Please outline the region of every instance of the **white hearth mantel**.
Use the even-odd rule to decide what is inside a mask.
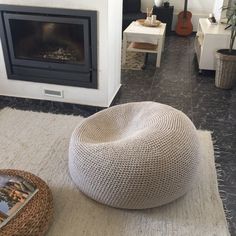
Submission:
[[[95,106],[108,107],[116,94],[120,87],[121,61],[121,49],[122,15],[122,0],[101,0],[97,1],[87,0],[49,0],[0,0],[0,4],[16,5],[21,6],[30,6],[62,8],[70,9],[95,10],[98,12],[98,37],[97,41],[98,53],[98,89],[92,89],[57,85],[13,80],[8,80],[7,77],[4,60],[2,49],[2,45],[0,43],[0,95],[30,98],[36,99],[57,101]],[[48,97],[43,94],[43,89],[56,90],[62,90],[65,97],[61,98]]]

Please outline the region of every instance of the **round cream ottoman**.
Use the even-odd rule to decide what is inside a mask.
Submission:
[[[74,131],[71,138],[69,150],[69,169],[72,179],[82,192],[93,199],[104,204],[118,208],[137,209],[151,208],[168,203],[184,195],[192,186],[195,174],[197,171],[199,159],[199,142],[196,129],[188,117],[180,111],[169,106],[153,102],[140,102],[138,103],[130,103],[116,106],[106,109],[95,114],[84,120]]]

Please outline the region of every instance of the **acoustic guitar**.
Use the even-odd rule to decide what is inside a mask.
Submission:
[[[193,26],[191,21],[192,15],[192,13],[188,11],[187,10],[187,5],[188,1],[186,0],[185,0],[184,11],[183,11],[178,14],[178,20],[176,28],[176,33],[181,36],[186,36],[190,35],[193,31]]]

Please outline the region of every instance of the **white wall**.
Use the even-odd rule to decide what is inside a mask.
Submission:
[[[215,0],[214,8],[213,12],[217,21],[222,21],[220,22],[224,21],[227,22],[226,18],[225,20],[226,15],[226,11],[222,11],[222,6],[228,6],[229,0]]]
[[[122,13],[123,1],[119,1],[115,0],[113,1],[109,0],[108,5],[108,29],[109,33],[108,36],[109,50],[108,54],[109,62],[108,61],[109,74],[110,76],[114,76],[116,78],[114,81],[108,80],[108,96],[110,100],[111,103],[114,97],[114,96],[117,92],[117,88],[121,87],[120,86],[121,68],[121,42],[122,34],[122,28],[118,28],[121,26],[122,18],[122,14],[118,14],[119,8]]]
[[[74,9],[94,10],[98,11],[98,89],[93,89],[65,86],[30,82],[26,82],[7,79],[2,49],[0,43],[0,94],[3,95],[32,98],[46,100],[52,100],[73,103],[105,107],[109,106],[112,99],[114,97],[120,86],[120,53],[113,53],[112,55],[111,50],[118,52],[121,50],[121,38],[120,34],[122,21],[122,0],[100,0],[98,1],[90,0],[13,0],[0,0],[0,4],[8,4],[32,6],[51,7]],[[50,98],[43,95],[43,88],[58,90],[63,90],[64,94],[64,98]],[[112,27],[108,23],[113,21],[112,15],[108,14],[108,9],[116,13],[116,20]],[[109,41],[112,40],[112,47]],[[114,36],[118,37],[114,41]]]
[[[197,30],[198,20],[200,18],[204,17],[208,17],[209,13],[212,13],[214,8],[215,0],[189,0],[188,3],[188,10],[192,12],[193,16],[192,21],[194,29],[195,32]],[[174,14],[172,28],[174,31],[177,20],[177,17],[178,13],[184,9],[184,0],[170,0],[170,5],[173,5],[174,7]],[[152,8],[154,4],[154,0],[141,0],[142,2],[142,11],[146,11],[146,8]]]
[[[208,14],[212,12],[215,0],[189,0],[188,3],[188,10],[192,12],[192,13],[203,14]],[[173,5],[176,12],[179,12],[183,10],[184,8],[184,0],[170,0],[170,5]],[[154,4],[154,0],[142,0],[142,10],[144,10],[145,11],[147,7],[152,8],[152,7]]]

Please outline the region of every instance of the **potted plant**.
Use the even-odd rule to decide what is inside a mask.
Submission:
[[[236,0],[233,0],[230,6],[221,8],[224,10],[227,10],[227,20],[228,18],[227,25],[228,23],[231,30],[230,39],[229,49],[222,49],[218,50],[216,54],[217,62],[216,70],[215,85],[216,87],[224,89],[231,89],[236,79],[236,49],[234,49],[234,45],[236,44],[235,37],[236,39]]]

